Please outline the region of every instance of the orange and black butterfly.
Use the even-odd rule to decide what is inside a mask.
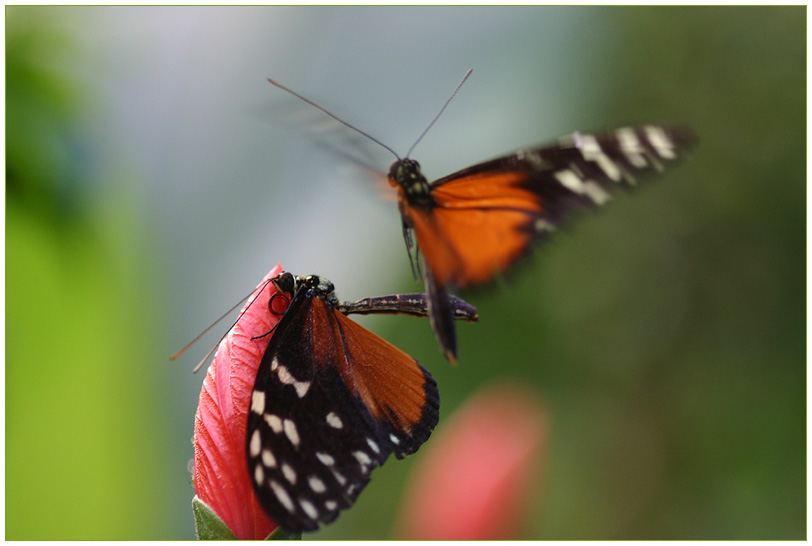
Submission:
[[[425,264],[424,276],[434,330],[447,357],[453,360],[456,348],[454,326],[445,297],[447,287],[465,288],[485,283],[506,270],[529,251],[532,242],[549,234],[566,219],[571,210],[604,205],[616,188],[633,186],[639,178],[663,171],[666,166],[683,156],[697,139],[688,127],[652,126],[629,127],[598,135],[576,133],[547,146],[525,150],[467,168],[429,183],[413,159],[399,159],[390,167],[389,180],[397,189],[405,239],[411,255],[414,240]]]
[[[332,282],[314,275],[299,278],[285,271],[270,280],[277,290],[267,305],[272,313],[283,316],[274,329],[261,361],[253,387],[245,440],[248,467],[256,496],[271,519],[290,532],[312,531],[334,520],[343,509],[349,508],[370,479],[370,472],[394,453],[398,459],[415,452],[428,438],[439,419],[439,395],[435,379],[412,357],[345,316],[371,313],[428,315],[425,294],[390,295],[347,302],[337,300]],[[450,300],[454,318],[469,321],[477,320],[476,309],[457,297]]]
[[[257,368],[252,387],[244,440],[247,468],[256,497],[265,512],[278,525],[292,533],[311,531],[336,519],[341,512],[351,506],[370,479],[371,471],[385,462],[392,453],[399,459],[416,452],[428,438],[439,421],[439,393],[435,378],[412,357],[347,317],[353,314],[403,314],[425,318],[428,314],[427,296],[421,293],[369,297],[350,302],[338,300],[332,282],[316,275],[300,277],[285,271],[260,284],[255,291],[261,293],[270,282],[275,289],[267,301],[267,311],[280,319],[273,328],[254,339],[271,335]],[[478,319],[477,309],[460,298],[449,296],[453,319],[473,322]],[[195,372],[206,362],[211,352],[195,367]],[[176,359],[200,336],[171,358]],[[255,298],[238,317],[237,324]]]
[[[414,272],[418,253],[424,258],[423,274],[432,328],[446,357],[453,362],[456,358],[456,339],[451,307],[447,298],[447,290],[484,284],[508,269],[529,251],[533,242],[548,235],[567,218],[572,210],[603,205],[615,189],[634,186],[640,178],[659,173],[683,156],[698,140],[687,126],[651,125],[622,128],[599,134],[574,133],[548,145],[530,148],[467,168],[431,182],[422,174],[418,161],[408,158],[417,141],[403,159],[382,143],[297,94],[271,80],[273,84],[290,92],[388,149],[398,158],[390,167],[388,180],[397,191],[404,236]]]

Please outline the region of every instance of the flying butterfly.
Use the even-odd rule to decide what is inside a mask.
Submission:
[[[276,326],[261,361],[252,392],[246,432],[246,453],[249,472],[256,496],[270,518],[290,532],[312,531],[334,520],[341,511],[351,506],[370,478],[370,470],[382,464],[393,452],[398,459],[415,452],[428,438],[439,419],[439,395],[435,379],[415,359],[348,318],[346,314],[404,314],[428,316],[425,294],[391,295],[345,303],[337,299],[332,282],[317,276],[298,277],[284,271],[271,280],[277,291],[268,303],[270,311],[282,317]],[[457,297],[449,300],[455,319],[477,321],[476,309]]]
[[[296,96],[387,149],[397,158],[388,171],[388,181],[397,191],[404,236],[413,271],[420,270],[419,255],[423,258],[423,276],[428,302],[430,323],[445,356],[453,363],[456,359],[456,339],[452,308],[447,296],[448,288],[465,288],[486,283],[508,269],[529,251],[533,242],[548,235],[568,217],[571,210],[604,205],[615,189],[633,187],[640,178],[662,172],[668,165],[685,156],[698,139],[690,127],[677,125],[651,125],[621,128],[598,134],[574,133],[548,145],[526,149],[461,170],[430,183],[422,173],[419,163],[409,157],[413,149],[443,112],[470,74],[470,69],[442,108],[403,158],[386,145],[307,99],[274,81],[270,82]]]

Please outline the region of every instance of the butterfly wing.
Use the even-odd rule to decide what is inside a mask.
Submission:
[[[457,359],[456,333],[454,321],[454,307],[452,297],[448,295],[444,286],[435,280],[430,269],[426,267],[423,271],[424,285],[426,292],[427,310],[431,328],[441,348],[444,355],[453,365]]]
[[[372,447],[373,452],[382,456],[381,462],[392,452],[398,459],[413,453],[427,440],[439,419],[439,395],[435,379],[410,356],[396,347],[339,313],[334,313],[338,328],[345,341],[342,362],[339,367],[346,383],[355,385],[355,390],[363,403],[362,409],[371,413],[378,450]]]
[[[340,511],[349,507],[369,480],[369,473],[392,453],[399,457],[413,453],[428,438],[439,417],[439,397],[435,381],[414,359],[331,308],[321,298],[297,295],[274,333],[262,360],[253,392],[246,437],[248,468],[258,499],[271,518],[288,531],[311,531],[335,519]]]
[[[530,226],[541,213],[540,199],[521,185],[530,179],[530,173],[518,171],[470,175],[433,190],[432,194],[437,204],[433,209],[407,208],[408,222],[414,231],[419,250],[438,284],[464,287],[488,281],[496,272],[507,269],[524,251],[533,236]]]
[[[414,230],[418,247],[438,284],[465,287],[486,282],[498,273],[506,270],[527,252],[532,241],[547,234],[566,219],[572,209],[604,204],[616,188],[635,184],[638,177],[660,172],[670,163],[680,158],[697,139],[692,131],[685,127],[646,126],[637,128],[625,128],[601,135],[584,135],[577,133],[561,139],[553,145],[523,151],[468,168],[431,183],[431,194],[436,204],[433,208],[400,206],[408,225]]]

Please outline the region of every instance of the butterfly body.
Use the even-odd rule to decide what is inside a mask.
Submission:
[[[272,313],[282,314],[260,363],[252,393],[245,441],[248,469],[258,500],[270,517],[282,527],[292,532],[311,531],[335,519],[341,510],[348,508],[369,481],[371,470],[380,465],[393,453],[398,459],[415,452],[430,435],[439,418],[439,395],[435,379],[412,357],[349,319],[345,313],[403,313],[426,317],[426,298],[421,294],[387,296],[346,303],[337,300],[332,283],[318,276],[296,277],[286,272],[271,280],[278,291],[268,303]],[[464,320],[477,320],[476,309],[461,300],[455,300],[454,315]],[[280,307],[279,295],[290,302]]]

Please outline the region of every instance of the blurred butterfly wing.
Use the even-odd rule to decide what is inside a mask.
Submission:
[[[453,364],[457,362],[457,350],[453,303],[446,291],[444,286],[436,282],[429,268],[425,267],[423,271],[424,284],[426,292],[427,308],[430,325],[445,357]]]
[[[406,211],[417,241],[417,245],[437,284],[464,287],[488,281],[496,272],[506,269],[524,253],[530,241],[536,234],[532,228],[535,219],[541,217],[542,209],[539,197],[522,185],[530,180],[529,173],[516,170],[472,175],[459,178],[433,190],[432,195],[437,205],[429,210],[411,208]]]
[[[561,139],[557,144],[528,150],[473,166],[436,181],[431,186],[436,207],[426,210],[408,206],[405,211],[410,225],[414,230],[419,248],[438,284],[465,287],[486,282],[496,274],[505,270],[526,253],[532,240],[544,236],[565,220],[571,209],[604,204],[617,187],[635,185],[637,177],[661,172],[666,164],[678,160],[697,139],[689,128],[647,126],[639,128],[626,128],[595,136],[576,133]]]
[[[434,379],[410,357],[329,307],[322,299],[301,292],[294,299],[275,332],[263,357],[253,392],[246,437],[248,468],[258,499],[271,518],[288,531],[311,531],[335,519],[340,511],[349,507],[369,480],[370,471],[384,462],[391,452],[399,456],[414,452],[430,434],[438,419],[439,397]]]

